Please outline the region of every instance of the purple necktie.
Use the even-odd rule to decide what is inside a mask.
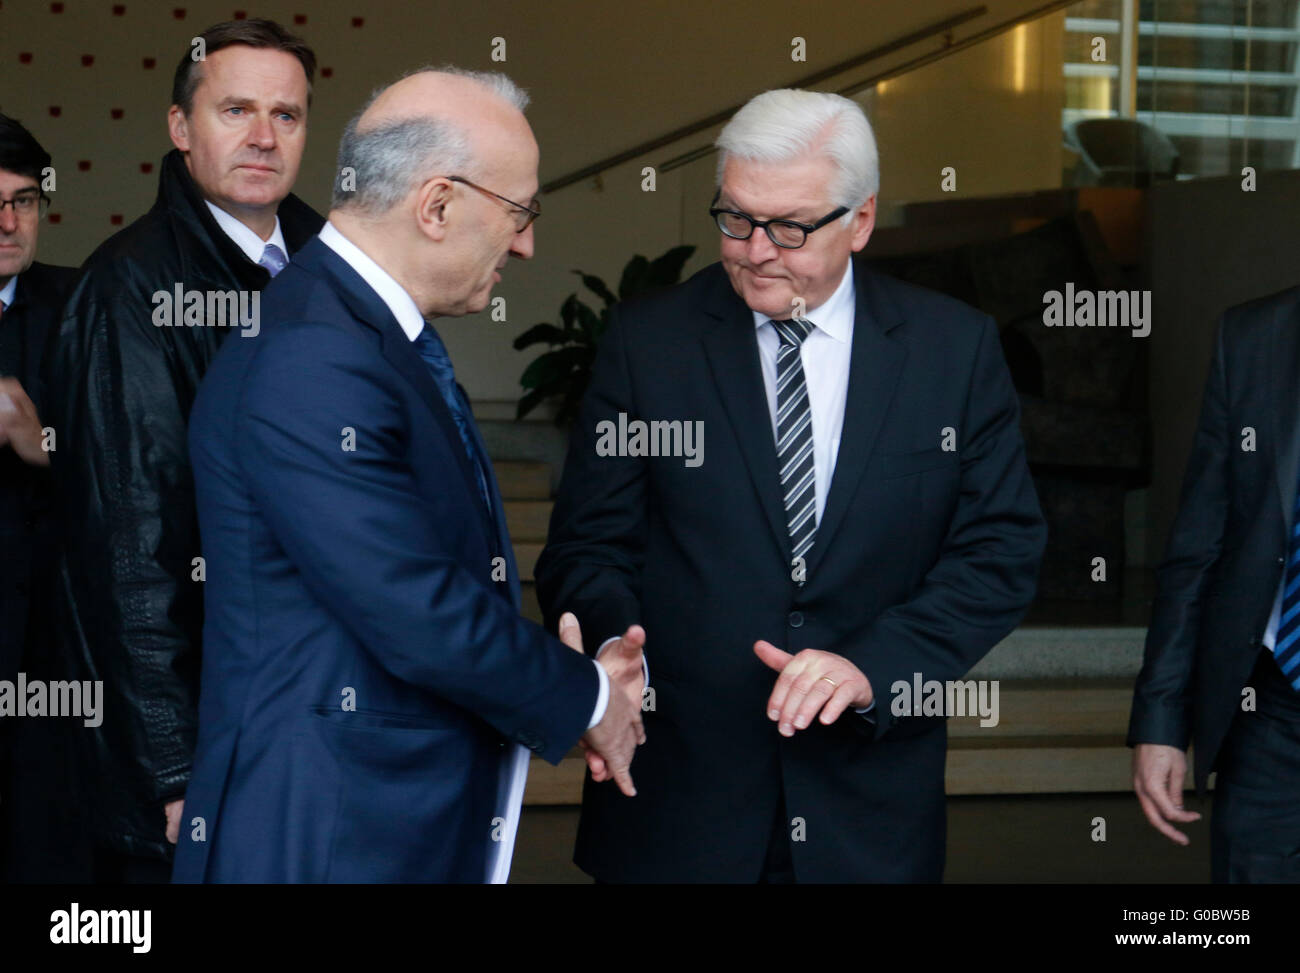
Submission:
[[[266,269],[273,278],[287,265],[287,259],[284,253],[274,244],[266,244],[258,263]]]

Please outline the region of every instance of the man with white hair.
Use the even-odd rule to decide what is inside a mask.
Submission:
[[[519,582],[492,469],[441,339],[428,319],[482,311],[508,259],[532,257],[539,151],[523,112],[527,97],[503,76],[447,69],[417,71],[377,93],[343,133],[330,220],[266,291],[258,337],[227,342],[208,372],[193,409],[189,436],[207,575],[198,744],[173,879],[188,882],[502,882],[507,878],[530,750],[556,763],[581,739],[628,795],[635,793],[627,767],[642,732],[637,696],[612,682],[605,669],[639,650],[643,633],[634,626],[597,663],[583,657],[576,627],[564,625],[565,646],[519,615]]]
[[[643,708],[646,738],[635,763],[639,797],[618,801],[600,755],[590,754],[575,861],[601,882],[941,881],[944,859],[946,722],[904,696],[917,684],[957,680],[1018,623],[1032,599],[1046,532],[1025,460],[1017,402],[992,318],[954,300],[881,276],[858,258],[873,231],[878,187],[877,153],[870,125],[856,103],[832,94],[781,89],[756,96],[723,128],[712,216],[720,230],[721,260],[662,294],[614,310],[572,440],[546,547],[535,572],[549,622],[574,612],[591,646],[613,641],[621,680],[637,677],[642,660],[619,634],[640,623],[650,681]],[[691,462],[672,448],[676,428],[697,431]],[[608,430],[633,430],[625,448],[610,449]],[[637,444],[638,421],[662,442]]]

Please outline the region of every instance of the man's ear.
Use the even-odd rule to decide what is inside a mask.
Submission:
[[[872,195],[855,213],[852,224],[853,230],[851,241],[851,251],[856,252],[861,251],[866,245],[874,229],[876,214],[876,196]]]
[[[188,127],[188,120],[179,105],[172,104],[168,113],[168,127],[169,135],[175,147],[183,152],[190,150]]]
[[[416,192],[416,211],[417,223],[421,232],[432,240],[441,241],[448,235],[453,217],[458,214],[453,201],[453,184],[444,177],[437,177],[422,184]]]

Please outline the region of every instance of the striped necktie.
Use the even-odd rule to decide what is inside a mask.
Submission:
[[[816,480],[810,405],[801,356],[801,345],[815,326],[808,319],[772,320],[781,343],[777,353],[777,451],[783,500],[794,559],[802,558],[813,544],[817,525],[816,510]]]
[[[1294,688],[1300,691],[1300,492],[1297,493],[1292,532],[1290,539],[1283,597],[1273,650],[1278,666]]]

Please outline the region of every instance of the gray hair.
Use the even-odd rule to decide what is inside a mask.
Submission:
[[[468,133],[461,126],[446,119],[425,115],[389,120],[359,131],[358,126],[364,114],[392,84],[376,89],[347,124],[340,140],[332,198],[333,208],[356,207],[375,216],[388,211],[424,180],[435,174],[472,174],[479,165]],[[528,107],[529,95],[504,74],[446,66],[421,68],[405,73],[399,81],[417,74],[436,73],[468,78],[521,113]]]
[[[875,136],[865,113],[855,101],[833,93],[778,88],[755,96],[728,121],[714,144],[720,150],[715,181],[720,188],[725,167],[731,157],[765,163],[788,163],[816,151],[829,157],[837,170],[830,189],[833,203],[856,210],[879,191],[879,163]],[[852,219],[851,211],[844,219]]]

